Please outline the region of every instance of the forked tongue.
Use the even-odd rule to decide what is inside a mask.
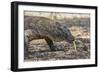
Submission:
[[[76,46],[75,40],[74,39],[73,44],[75,51],[77,51]]]

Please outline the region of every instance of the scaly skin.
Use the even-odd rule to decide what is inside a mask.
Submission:
[[[59,22],[55,22],[55,21],[44,17],[30,16],[24,16],[24,29],[25,31],[24,32],[25,44],[26,42],[25,46],[28,45],[28,42],[35,39],[45,39],[49,46],[52,51],[55,51],[56,50],[54,45],[53,42],[54,41],[59,41],[57,42],[65,40],[66,41],[70,43],[72,43],[74,40],[74,38],[70,31],[65,24],[60,24]]]

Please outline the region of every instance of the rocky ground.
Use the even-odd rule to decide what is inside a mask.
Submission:
[[[56,47],[57,49],[58,47],[58,51],[50,51],[50,50],[47,44],[44,39],[36,40],[31,41],[29,47],[29,52],[30,50],[29,57],[24,60],[27,61],[33,61],[48,60],[62,60],[67,59],[65,60],[74,59],[89,59],[90,57],[90,44],[89,39],[85,39],[79,38],[75,40],[76,44],[76,50],[75,47],[74,48],[73,44],[70,44],[64,41],[60,42],[54,42],[54,44]]]

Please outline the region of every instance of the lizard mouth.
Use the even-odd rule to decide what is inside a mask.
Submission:
[[[74,38],[74,37],[70,38],[67,38],[67,39],[69,43],[73,43],[75,41]]]

